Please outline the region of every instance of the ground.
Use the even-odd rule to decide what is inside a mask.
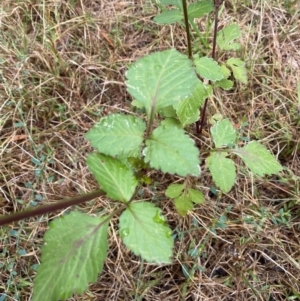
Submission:
[[[127,250],[118,236],[117,219],[113,219],[109,242],[110,248],[103,272],[85,293],[70,300],[268,300],[300,300],[300,116],[300,102],[297,87],[300,83],[300,35],[299,4],[295,1],[269,0],[227,0],[220,14],[220,28],[233,22],[238,23],[242,32],[242,49],[236,54],[246,62],[249,80],[247,86],[237,83],[231,91],[217,90],[208,105],[208,118],[217,112],[231,119],[238,129],[243,124],[243,136],[261,141],[278,159],[285,169],[277,176],[262,178],[253,176],[242,165],[238,165],[238,177],[234,189],[218,198],[209,191],[213,183],[205,165],[196,186],[206,195],[206,202],[198,206],[184,218],[176,213],[173,203],[165,197],[163,191],[175,178],[158,173],[152,174],[154,184],[145,189],[145,194],[160,205],[176,236],[173,264],[162,266],[148,264]],[[160,12],[154,1],[78,0],[62,1],[31,0],[17,1],[3,0],[0,5],[0,195],[0,214],[4,215],[42,204],[53,203],[61,199],[94,190],[97,185],[87,168],[85,158],[92,148],[83,136],[101,117],[111,112],[130,112],[132,100],[125,87],[125,75],[128,65],[144,55],[173,47],[182,52],[186,53],[186,42],[183,28],[179,25],[157,25],[152,18]],[[30,300],[44,234],[51,220],[66,211],[62,210],[36,218],[31,218],[0,228],[0,300]],[[102,197],[75,207],[78,211],[96,214],[109,204],[108,198]],[[207,124],[202,136],[197,138],[201,144],[203,156],[212,145]],[[222,63],[230,54],[217,50],[217,60]],[[200,29],[205,31],[208,19],[197,21]],[[197,51],[197,41],[192,46]],[[212,231],[212,225],[219,225]]]

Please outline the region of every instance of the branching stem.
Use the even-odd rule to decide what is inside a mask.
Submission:
[[[213,42],[212,57],[215,61],[216,55],[216,43],[218,24],[218,18],[219,8],[221,5],[223,1],[224,0],[214,0],[215,10],[215,16],[214,29]],[[202,130],[203,128],[206,111],[208,100],[208,98],[206,98],[201,114],[200,124],[199,122],[196,124],[197,128],[197,132],[201,137]]]

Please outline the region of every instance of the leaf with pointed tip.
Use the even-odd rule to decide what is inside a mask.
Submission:
[[[182,6],[182,1],[180,0],[160,0],[161,4],[166,5],[173,5],[179,8],[183,7]]]
[[[239,156],[253,173],[260,176],[268,175],[277,174],[282,170],[282,166],[278,162],[274,156],[262,145],[256,141],[252,141],[242,148],[232,151]]]
[[[193,140],[185,134],[183,130],[178,128],[175,126],[160,126],[155,129],[150,137],[146,141],[146,147],[143,152],[145,156],[145,161],[150,163],[150,166],[156,169],[160,169],[165,173],[177,174],[181,176],[185,176],[189,175],[198,176],[200,175],[199,156],[199,150],[195,145]]]
[[[165,193],[168,198],[175,198],[179,196],[182,192],[184,188],[185,185],[183,184],[173,184],[169,185]]]
[[[213,180],[217,186],[221,189],[222,192],[227,193],[230,191],[234,184],[236,179],[236,173],[235,166],[233,160],[226,158],[227,153],[214,152],[208,157],[207,161],[209,170],[210,170]]]
[[[193,203],[191,199],[187,194],[184,193],[178,197],[174,199],[174,203],[177,211],[181,216],[185,216],[188,212],[188,211],[192,211],[194,207]]]
[[[218,32],[217,36],[217,40],[216,40],[219,47],[224,50],[236,50],[240,49],[241,45],[233,41],[240,37],[240,29],[237,23],[235,23],[227,26]]]
[[[38,268],[34,282],[33,297],[32,301],[50,301],[65,300],[70,297],[75,293],[80,294],[88,288],[88,284],[96,281],[98,276],[102,271],[104,262],[107,256],[107,250],[108,246],[107,239],[107,230],[109,222],[108,217],[97,218],[75,211],[54,220],[50,223],[50,228],[44,236],[45,244],[42,248],[41,264]]]
[[[219,87],[225,90],[229,90],[232,89],[234,83],[233,82],[233,81],[226,79],[222,79],[221,81],[217,81],[215,84],[215,87]]]
[[[179,101],[191,95],[198,82],[196,74],[189,59],[184,55],[173,49],[164,51],[154,53],[137,60],[129,69],[126,74],[127,79],[126,83],[128,92],[136,99],[143,104],[148,114],[153,110],[156,112],[165,107],[176,104]]]
[[[134,157],[139,156],[145,128],[145,123],[139,118],[133,116],[120,114],[111,114],[106,117],[102,118],[95,126],[86,133],[85,137],[90,141],[91,145],[97,149],[101,153],[112,156],[119,156]]]
[[[211,132],[213,140],[215,144],[216,148],[221,148],[219,147],[230,145],[235,143],[236,139],[236,131],[229,119],[224,119],[219,121],[211,128]]]
[[[171,10],[165,11],[158,15],[153,19],[156,23],[161,24],[172,24],[182,20],[183,19],[183,15],[181,11],[178,9],[173,9]]]
[[[135,99],[131,102],[131,105],[137,107],[139,109],[143,109],[144,107],[143,103]]]
[[[212,0],[201,0],[203,1],[198,1],[190,4],[188,7],[188,17],[193,19],[194,18],[200,18],[205,15],[213,11],[214,9],[214,5]]]
[[[114,200],[117,200],[123,202],[128,202],[131,198],[133,194],[138,183],[132,171],[123,164],[117,159],[105,155],[99,154],[90,154],[87,158],[87,164],[89,169],[92,173],[101,187],[107,194],[107,196]]]
[[[199,110],[200,108],[203,104],[208,95],[206,88],[203,83],[199,81],[191,96],[178,102],[174,107],[176,109],[177,115],[179,119],[183,126],[194,123],[195,122],[199,119]]]
[[[196,68],[197,73],[202,77],[208,80],[215,81],[220,80],[224,78],[221,68],[216,61],[211,58],[206,57],[202,57],[200,58],[196,58],[194,61]]]
[[[174,126],[178,128],[182,129],[183,127],[182,123],[177,119],[175,118],[167,118],[161,121],[161,123],[162,126]]]
[[[223,64],[219,67],[221,67],[221,71],[224,77],[224,79],[228,79],[231,74],[231,73],[230,69],[227,68],[225,64]]]
[[[168,106],[164,108],[159,111],[159,114],[164,117],[169,117],[169,118],[173,117],[176,118],[177,116],[176,112],[173,106]]]
[[[248,80],[247,74],[247,70],[245,66],[245,64],[241,59],[237,58],[230,58],[226,63],[232,70],[234,76],[236,80],[238,80],[245,84],[247,84]]]
[[[137,203],[130,203],[127,208],[122,214],[119,221],[120,235],[124,243],[135,255],[140,256],[148,262],[160,263],[171,263],[172,252],[173,244],[172,231],[165,223],[165,218],[162,214],[160,209],[152,204],[147,202],[139,202]]]
[[[209,122],[213,125],[214,125],[218,122],[223,119],[223,118],[222,114],[217,113],[212,116],[211,117],[209,120]]]
[[[195,204],[200,204],[204,203],[205,199],[203,193],[201,191],[191,188],[189,188],[188,191],[189,196],[192,202],[197,203]]]

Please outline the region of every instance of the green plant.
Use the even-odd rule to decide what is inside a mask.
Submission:
[[[37,211],[17,215],[17,219],[47,212],[48,208],[57,209],[72,204],[89,200],[105,193],[111,200],[110,212],[104,208],[100,217],[93,217],[75,211],[54,220],[44,238],[46,243],[42,250],[42,263],[35,278],[33,300],[65,300],[74,293],[82,293],[97,277],[102,271],[108,248],[108,228],[112,217],[119,216],[119,233],[125,245],[135,254],[150,262],[165,264],[171,263],[173,244],[172,229],[168,226],[159,206],[139,199],[137,192],[142,185],[147,185],[151,180],[148,174],[152,169],[182,177],[182,183],[170,184],[165,193],[167,197],[174,199],[175,206],[179,214],[184,215],[193,208],[194,204],[201,204],[204,200],[203,193],[196,188],[195,184],[201,174],[199,149],[188,133],[189,127],[199,119],[199,109],[212,94],[215,88],[231,89],[234,83],[233,78],[245,84],[248,80],[245,65],[240,58],[232,57],[222,64],[206,56],[196,54],[187,56],[174,49],[170,49],[143,57],[130,66],[126,74],[126,86],[133,99],[133,106],[145,110],[145,115],[139,116],[132,114],[111,114],[102,118],[85,136],[99,152],[90,154],[87,159],[87,166],[103,190],[49,207],[44,207]],[[205,151],[210,153],[205,162],[216,185],[223,193],[229,192],[236,180],[236,167],[232,157],[237,156],[243,161],[252,173],[261,176],[275,174],[283,169],[267,149],[255,140],[240,147],[237,131],[229,120],[221,116],[210,129],[214,148]],[[202,15],[194,13],[207,4],[206,15],[215,7],[213,1],[200,1],[190,4],[190,10],[186,8],[185,2],[173,1],[161,1],[161,4],[174,5],[178,8],[175,12],[168,13],[167,17],[189,13],[188,21],[193,24],[193,19]],[[222,50],[237,50],[240,46],[235,40],[240,36],[238,24],[232,24],[220,31],[214,40]],[[226,215],[216,223],[216,227],[226,227]],[[208,44],[202,41],[207,49]]]

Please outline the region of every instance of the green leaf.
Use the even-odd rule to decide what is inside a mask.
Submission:
[[[173,5],[179,8],[183,7],[182,6],[182,0],[160,0],[161,4],[166,5]]]
[[[224,28],[218,32],[217,37],[217,43],[220,48],[220,49],[227,50],[237,50],[241,47],[239,43],[235,43],[234,40],[240,37],[240,29],[237,23],[235,23],[230,25],[229,25]]]
[[[170,184],[167,189],[165,193],[168,198],[175,198],[179,196],[182,192],[185,186],[184,184]]]
[[[233,160],[226,158],[225,159],[226,152],[225,154],[223,153],[215,152],[211,154],[207,160],[209,170],[210,170],[213,180],[218,187],[219,187],[222,192],[227,193],[230,191],[234,184],[236,179],[236,173],[235,166]]]
[[[245,66],[245,64],[241,59],[237,58],[231,58],[225,63],[230,67],[231,67],[233,74],[236,80],[238,80],[245,84],[247,84],[248,80],[247,75],[247,70]]]
[[[143,142],[143,136],[145,128],[145,123],[139,118],[133,116],[120,114],[111,114],[106,117],[102,118],[93,128],[86,133],[85,137],[90,141],[91,145],[97,149],[101,153],[112,156],[119,156],[134,157],[139,155],[142,142]]]
[[[124,243],[135,255],[140,256],[148,262],[161,263],[171,263],[172,252],[173,244],[172,231],[165,223],[165,219],[159,208],[148,202],[139,202],[137,203],[131,203],[128,207],[122,214],[119,221],[120,233]]]
[[[154,18],[154,21],[159,24],[172,24],[182,20],[183,19],[183,15],[180,10],[176,9],[172,9],[172,10],[165,11],[158,15]]]
[[[176,112],[173,106],[168,106],[164,108],[159,111],[159,114],[164,117],[175,117],[176,119],[177,115]]]
[[[204,203],[205,199],[203,193],[201,191],[191,188],[189,188],[188,191],[189,196],[192,201],[193,202],[197,204],[201,204]]]
[[[107,196],[114,200],[117,200],[123,202],[128,202],[131,198],[133,194],[138,183],[132,171],[123,164],[118,160],[101,154],[90,154],[87,158],[87,164],[89,169],[92,173],[101,187],[107,194]]]
[[[222,114],[217,113],[215,114],[214,115],[210,117],[209,122],[210,123],[213,125],[214,125],[218,122],[223,119],[223,118]]]
[[[240,149],[235,149],[234,152],[236,154],[240,157],[251,171],[255,174],[261,176],[274,174],[278,174],[282,170],[282,166],[278,162],[274,156],[262,145],[256,141],[252,141],[242,148]]]
[[[188,211],[192,211],[194,207],[193,203],[191,199],[188,195],[184,194],[182,194],[182,195],[174,199],[174,203],[177,211],[181,216],[185,216],[188,212]]]
[[[50,223],[50,228],[44,236],[45,244],[42,249],[41,265],[38,267],[37,274],[34,280],[34,289],[32,301],[52,301],[65,300],[71,297],[74,293],[80,294],[88,288],[88,284],[97,280],[98,274],[102,272],[104,262],[107,256],[107,250],[108,246],[107,239],[107,231],[109,220],[105,217],[100,218],[92,217],[82,213],[76,212],[73,212],[56,219]]]
[[[224,119],[219,121],[211,128],[211,132],[213,140],[217,149],[223,146],[227,146],[235,143],[236,139],[236,131],[229,119]]]
[[[201,81],[199,81],[191,96],[178,102],[174,107],[175,107],[177,114],[178,117],[183,126],[194,123],[195,122],[199,119],[199,110],[200,108],[203,104],[208,94],[204,85]]]
[[[183,128],[183,126],[179,120],[175,118],[167,118],[163,120],[162,119],[161,125],[164,126],[174,126],[181,129]]]
[[[229,90],[232,89],[234,83],[233,82],[233,81],[226,79],[222,79],[221,81],[217,81],[215,84],[215,87],[219,87],[225,90]]]
[[[131,105],[137,107],[139,109],[145,108],[144,107],[143,103],[135,99],[131,102]]]
[[[221,70],[224,77],[224,79],[228,79],[228,78],[231,74],[230,68],[229,70],[226,66],[227,65],[222,64],[221,66]]]
[[[156,112],[163,108],[174,104],[190,95],[193,91],[198,83],[198,80],[190,61],[186,56],[173,49],[171,49],[146,56],[136,61],[129,69],[126,74],[127,80],[126,84],[128,92],[136,99],[143,104],[148,114],[148,116],[153,107],[155,113]]]
[[[199,156],[199,150],[195,145],[193,140],[185,134],[183,130],[178,128],[175,126],[160,126],[155,129],[150,137],[146,141],[146,147],[143,152],[145,156],[145,161],[150,163],[150,166],[156,169],[161,169],[165,173],[177,174],[181,176],[185,176],[189,175],[198,176],[200,175]]]
[[[188,17],[191,18],[199,18],[213,11],[214,9],[214,5],[212,0],[201,0],[203,1],[198,1],[190,4],[188,7]]]
[[[221,68],[216,61],[215,61],[211,58],[206,57],[202,57],[200,58],[196,58],[194,61],[196,68],[197,73],[202,77],[208,80],[215,81],[223,79],[223,74]]]

